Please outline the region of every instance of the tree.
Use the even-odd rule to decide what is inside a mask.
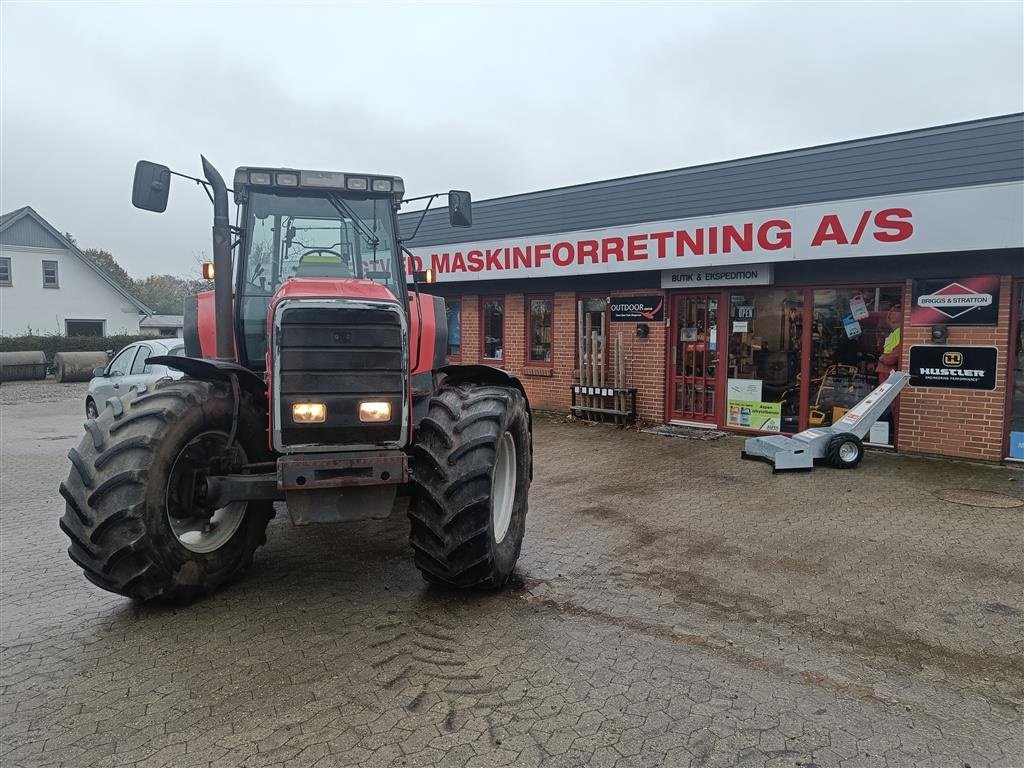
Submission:
[[[139,281],[135,281],[134,292],[137,297],[157,314],[170,314],[177,315],[183,313],[183,301],[185,297],[208,289],[209,285],[207,281],[182,278],[171,275],[151,275]]]
[[[188,296],[210,288],[209,282],[201,279],[186,278],[169,275],[151,275],[140,280],[133,279],[110,252],[102,249],[91,248],[83,251],[84,255],[100,268],[115,281],[157,314],[180,315],[183,311],[183,299]]]
[[[83,251],[84,255],[105,272],[120,285],[130,292],[134,290],[134,281],[124,269],[119,264],[110,252],[100,249],[91,248]]]

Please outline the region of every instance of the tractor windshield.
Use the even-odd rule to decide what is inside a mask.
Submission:
[[[250,191],[246,213],[244,246],[239,267],[238,293],[241,300],[240,335],[244,349],[240,351],[244,364],[251,368],[263,369],[266,350],[266,318],[270,299],[281,283],[292,277],[335,277],[368,279],[386,286],[398,297],[404,288],[404,278],[397,252],[391,198],[387,195],[323,192],[314,194],[279,190]]]
[[[246,291],[272,294],[283,281],[291,277],[351,277],[369,279],[395,289],[394,238],[390,196],[342,196],[334,193],[312,196],[306,194],[277,191],[251,193],[249,198],[245,273]]]

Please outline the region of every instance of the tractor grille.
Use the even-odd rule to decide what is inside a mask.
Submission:
[[[396,305],[384,304],[378,309],[368,302],[351,302],[358,306],[303,306],[301,301],[280,309],[275,371],[275,395],[280,404],[276,441],[278,449],[326,450],[402,441],[405,394],[405,357],[403,353],[403,317]],[[296,424],[291,418],[293,402],[325,402],[327,409],[326,422],[318,424]],[[361,423],[358,414],[359,403],[366,400],[391,402],[392,419],[386,423]]]

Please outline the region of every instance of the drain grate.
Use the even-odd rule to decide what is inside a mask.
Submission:
[[[953,503],[974,507],[1005,509],[1024,507],[1024,499],[1018,498],[1005,494],[995,492],[967,489],[946,489],[935,492],[935,497]]]

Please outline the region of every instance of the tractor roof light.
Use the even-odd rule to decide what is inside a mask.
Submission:
[[[312,171],[300,171],[300,181],[302,187],[345,189],[345,174],[338,172]]]
[[[342,172],[302,170],[288,168],[266,169],[241,167],[236,170],[234,178],[235,189],[240,190],[246,186],[273,187],[296,189],[325,189],[343,191],[368,192],[390,194],[400,200],[404,195],[405,189],[403,180],[399,177],[350,174]]]

